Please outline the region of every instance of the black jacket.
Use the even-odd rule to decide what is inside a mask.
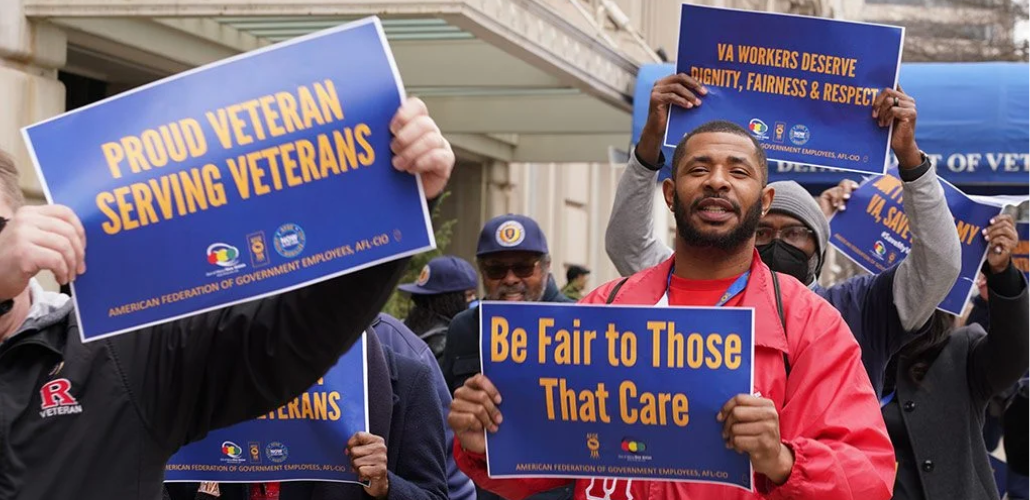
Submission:
[[[374,318],[390,295],[407,263],[405,258],[283,294],[164,324],[133,333],[82,344],[73,314],[42,330],[27,330],[0,344],[0,500],[73,499],[161,499],[163,471],[167,459],[184,444],[201,439],[208,431],[252,418],[278,407],[310,386],[332,366]]]
[[[1021,274],[1010,266],[1006,272],[988,276],[989,297],[990,333],[986,335],[978,324],[953,330],[946,345],[929,368],[922,382],[918,385],[908,377],[906,363],[899,363],[896,396],[914,456],[914,467],[899,467],[898,480],[915,479],[921,483],[926,500],[949,499],[977,500],[999,498],[987,452],[981,434],[985,407],[991,396],[1009,387],[1026,371],[1028,362],[1028,298],[1026,285]],[[995,290],[1010,290],[1010,296],[1001,295]]]

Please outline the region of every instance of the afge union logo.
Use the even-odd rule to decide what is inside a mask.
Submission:
[[[207,248],[207,259],[210,264],[226,268],[234,267],[238,262],[239,252],[236,247],[223,243],[214,243]]]
[[[422,269],[415,283],[419,286],[424,286],[428,282],[430,278],[431,272],[429,265],[425,265]]]
[[[588,433],[586,437],[587,437],[587,443],[586,441],[587,448],[590,452],[590,458],[595,459],[599,459],[599,454],[600,442],[597,433]]]
[[[247,243],[251,258],[251,263],[254,268],[261,267],[270,263],[267,246],[265,240],[264,232],[261,231],[247,235]]]
[[[260,443],[258,442],[252,441],[248,443],[248,450],[251,463],[261,463],[261,458]]]
[[[498,244],[504,247],[514,247],[522,243],[525,237],[525,228],[519,221],[511,220],[500,225],[496,231],[495,238]]]
[[[305,234],[302,228],[298,225],[291,223],[287,223],[280,226],[273,235],[273,240],[276,251],[282,256],[288,258],[293,258],[300,254],[304,249],[306,242]]]
[[[765,122],[757,118],[752,118],[749,123],[749,129],[754,136],[759,139],[768,139],[767,133],[769,128]]]
[[[784,137],[786,130],[786,122],[776,122],[774,126],[774,131],[773,140],[778,143],[782,143],[784,141]]]

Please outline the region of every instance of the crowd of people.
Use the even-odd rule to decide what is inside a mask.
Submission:
[[[1008,466],[1007,498],[1027,498],[1027,423],[1028,313],[1027,282],[1011,261],[1018,239],[1012,215],[998,215],[982,233],[990,248],[982,268],[981,291],[966,324],[936,308],[959,278],[962,250],[934,165],[917,146],[915,101],[899,89],[883,89],[873,103],[870,120],[893,129],[891,147],[898,160],[905,209],[913,236],[910,254],[885,272],[854,277],[825,288],[817,284],[829,251],[829,216],[845,208],[856,185],[848,180],[815,198],[794,181],[769,182],[766,153],[752,134],[732,122],[710,121],[683,137],[670,160],[660,152],[670,106],[697,107],[708,91],[690,76],[678,74],[659,80],[653,88],[647,122],[619,185],[604,242],[609,257],[623,277],[591,289],[589,268],[570,266],[559,289],[546,235],[533,218],[509,213],[487,221],[479,236],[474,264],[449,254],[430,260],[414,283],[397,284],[409,260],[400,259],[275,296],[89,343],[81,342],[69,297],[43,289],[33,276],[48,269],[64,284],[85,272],[85,231],[77,216],[64,206],[25,206],[12,159],[0,153],[0,454],[0,499],[135,498],[275,500],[528,498],[593,500],[676,499],[998,499],[989,453],[1003,433]],[[485,436],[505,425],[503,396],[481,372],[479,300],[654,306],[750,307],[755,309],[754,392],[729,398],[718,415],[726,446],[748,455],[755,474],[755,493],[716,484],[619,479],[491,478],[486,467]],[[273,410],[313,384],[365,333],[369,428],[339,446],[365,485],[309,481],[274,483],[163,483],[164,464],[179,448],[213,431]],[[451,177],[455,155],[423,103],[414,97],[404,102],[391,124],[396,169],[420,176],[431,207]],[[673,249],[653,233],[653,196],[659,171],[668,161],[672,174],[660,187],[677,224]],[[380,312],[396,288],[409,295],[414,306],[403,320]],[[56,402],[80,404],[81,412],[50,419],[37,409]]]

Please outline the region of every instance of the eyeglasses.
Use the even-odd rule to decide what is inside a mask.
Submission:
[[[488,278],[494,280],[504,279],[508,274],[509,270],[514,273],[517,278],[530,278],[535,272],[540,260],[535,260],[531,262],[521,262],[513,264],[485,264],[481,265],[482,273]]]
[[[806,244],[815,231],[803,226],[788,226],[778,230],[768,227],[759,227],[756,232],[756,245],[764,245],[770,243],[775,239],[780,239],[795,246],[802,246]]]

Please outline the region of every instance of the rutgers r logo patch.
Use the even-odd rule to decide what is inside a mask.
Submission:
[[[40,418],[46,418],[59,415],[76,414],[81,413],[83,409],[76,399],[70,393],[72,387],[70,381],[64,378],[47,381],[40,390],[41,402]]]

